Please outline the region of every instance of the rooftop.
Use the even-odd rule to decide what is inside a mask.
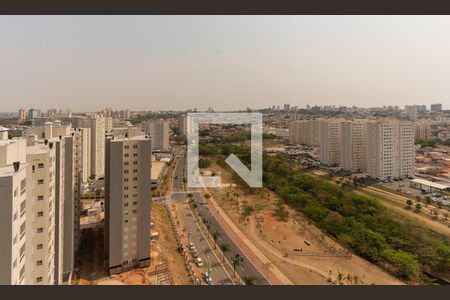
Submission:
[[[13,175],[17,172],[14,172],[14,168],[13,164],[8,164],[10,165],[5,165],[0,167],[0,177],[8,177]],[[25,163],[21,163],[19,167],[19,168],[18,172],[24,169],[29,164]]]
[[[166,163],[163,161],[152,161],[151,170],[151,180],[157,180],[159,177]]]
[[[420,184],[434,188],[442,190],[449,188],[449,186],[445,185],[430,181],[422,179],[413,179],[410,181],[419,184]]]

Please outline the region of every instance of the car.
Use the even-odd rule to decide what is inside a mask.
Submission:
[[[201,258],[199,257],[197,257],[195,261],[197,266],[199,267],[203,267],[203,262]]]
[[[188,246],[190,250],[194,250],[195,248],[192,242],[191,241],[188,245]]]
[[[406,194],[411,195],[412,194],[411,191],[407,190],[409,191],[406,191]]]
[[[208,285],[212,285],[212,280],[208,272],[204,272],[206,273],[202,273],[202,276],[205,281]]]
[[[192,256],[195,258],[197,258],[199,255],[196,249],[195,248],[190,252],[192,252]]]

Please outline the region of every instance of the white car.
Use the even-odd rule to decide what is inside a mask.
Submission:
[[[199,257],[197,257],[195,261],[198,267],[202,267],[203,266],[203,262],[201,258]]]

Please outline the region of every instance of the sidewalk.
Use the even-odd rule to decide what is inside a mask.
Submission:
[[[242,251],[251,261],[255,266],[266,278],[272,285],[292,285],[293,283],[275,266],[271,262],[240,230],[225,213],[211,196],[206,202],[211,212],[227,233],[232,238]],[[207,192],[207,190],[204,186],[202,191]]]

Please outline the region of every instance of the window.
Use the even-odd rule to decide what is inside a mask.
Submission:
[[[38,169],[40,169],[44,168],[44,163],[39,163],[38,165]]]
[[[129,149],[129,145],[125,145],[124,148],[125,149]]]
[[[26,186],[26,179],[23,179],[21,182],[21,190],[23,190]]]
[[[13,220],[16,221],[18,217],[17,212],[15,212],[14,215]]]
[[[128,203],[126,201],[124,204],[124,207],[128,207]]]
[[[17,187],[14,191],[14,198],[18,196],[18,190]]]
[[[128,194],[125,194],[124,197],[124,199],[127,199],[128,198]]]
[[[36,282],[42,282],[42,277],[37,277],[36,280]]]
[[[138,153],[133,153],[133,157],[137,157],[138,155]]]
[[[128,178],[124,178],[124,182],[128,182],[130,180]]]
[[[43,244],[37,244],[37,250],[43,249]]]
[[[133,206],[136,206],[137,205],[137,201],[133,201]]]
[[[133,211],[133,214],[135,214],[137,213],[137,209],[133,209],[132,213]]]
[[[137,173],[138,170],[137,169],[133,169],[133,173]]]
[[[39,211],[37,214],[37,217],[43,217],[43,211]]]
[[[126,152],[124,155],[125,158],[128,158],[129,156],[128,152],[127,154]]]
[[[42,233],[43,232],[43,228],[41,227],[42,228],[37,228],[37,233]]]
[[[124,223],[128,223],[128,220],[124,220]]]
[[[43,195],[38,195],[37,198],[38,201],[42,201],[44,197]]]
[[[127,166],[129,165],[129,162],[124,162],[124,165]]]
[[[124,170],[124,174],[129,174],[129,170]]]
[[[38,260],[36,263],[37,266],[41,266],[43,264],[42,260]]]
[[[43,184],[44,182],[44,180],[43,179],[39,179],[38,182],[38,184]]]
[[[138,147],[138,145],[133,145],[133,149],[137,149]]]

